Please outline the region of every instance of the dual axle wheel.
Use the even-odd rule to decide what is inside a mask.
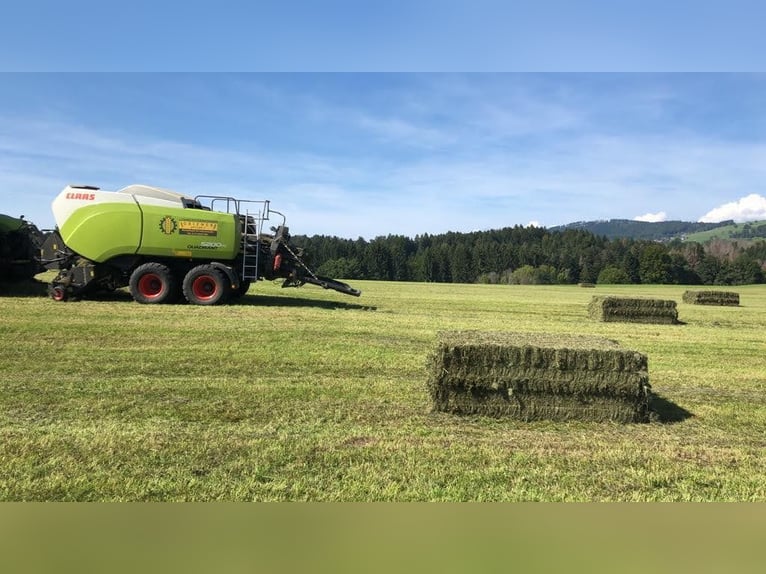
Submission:
[[[174,273],[166,266],[160,263],[149,262],[142,265],[135,269],[130,278],[129,286],[131,294],[135,300],[141,303],[152,303],[156,304],[173,302],[183,295],[189,303],[200,305],[212,305],[224,302],[232,292],[230,281],[224,272],[213,265],[205,264],[194,267],[186,273],[180,286]]]

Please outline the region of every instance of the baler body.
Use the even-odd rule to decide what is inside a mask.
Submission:
[[[144,186],[130,186],[117,192],[66,187],[53,202],[52,208],[62,240],[69,248],[83,257],[98,263],[103,263],[116,256],[133,255],[198,259],[218,258],[233,261],[240,249],[241,224],[236,214],[220,212],[185,206],[195,205],[194,200],[177,193]]]
[[[272,228],[273,234],[263,233],[263,226],[272,214],[282,215],[269,208],[269,201],[255,201],[216,196],[189,196],[169,190],[142,185],[132,185],[115,192],[88,186],[68,186],[53,200],[52,209],[58,228],[47,239],[41,250],[41,260],[47,268],[61,270],[48,289],[55,300],[63,300],[99,289],[111,290],[128,285],[134,298],[143,303],[170,302],[183,296],[194,304],[214,304],[246,292],[251,282],[263,279],[284,279],[283,286],[297,286],[310,283],[356,296],[360,293],[344,283],[315,275],[303,262],[300,250],[290,246],[288,228],[283,224]]]

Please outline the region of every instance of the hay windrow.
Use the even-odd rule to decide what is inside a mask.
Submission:
[[[740,302],[739,294],[735,292],[725,291],[696,291],[688,290],[683,293],[682,299],[684,303],[702,305],[733,306],[739,306]]]
[[[522,420],[544,419],[637,422],[648,420],[649,402],[648,359],[643,354],[621,348],[617,342],[596,337],[466,331],[439,333],[436,350],[429,357],[428,389],[435,410],[461,414],[485,414],[495,416],[508,416]]]
[[[643,298],[631,298],[608,296],[594,296],[588,307],[588,313],[590,318],[606,322],[628,322],[662,324],[678,324],[677,306],[675,300],[666,300]]]

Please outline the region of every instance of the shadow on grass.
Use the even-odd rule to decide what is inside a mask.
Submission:
[[[238,304],[257,306],[276,307],[309,307],[329,309],[363,310],[374,311],[377,307],[332,300],[319,300],[308,298],[273,296],[267,295],[249,294],[242,297],[233,303]]]
[[[125,290],[118,289],[113,291],[105,290],[99,290],[90,292],[81,297],[76,297],[72,298],[72,301],[85,301],[89,300],[94,301],[117,302],[119,301],[130,302],[134,302],[133,298],[129,292]]]
[[[667,424],[682,422],[696,415],[673,402],[653,392],[650,407],[656,417],[656,422]]]
[[[235,305],[241,305],[275,307],[310,307],[336,310],[338,309],[375,311],[377,307],[332,300],[319,300],[308,298],[274,296],[254,294],[247,294],[238,299],[232,299],[228,304]],[[48,283],[34,280],[0,283],[0,296],[17,297],[48,297]],[[92,291],[81,297],[72,297],[68,302],[76,302],[85,300],[115,302],[132,302],[133,298],[127,290],[120,289],[113,291]],[[176,304],[187,304],[182,296]]]
[[[35,280],[23,280],[11,282],[0,282],[0,296],[21,297],[47,297],[47,283],[42,282]]]

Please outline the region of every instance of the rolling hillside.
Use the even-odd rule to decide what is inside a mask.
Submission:
[[[690,234],[686,236],[685,240],[703,243],[713,238],[724,239],[762,239],[766,238],[766,221],[753,221],[755,222],[722,224],[715,228]]]
[[[674,239],[678,239],[703,243],[713,238],[732,239],[766,239],[766,221],[757,221],[738,224],[731,220],[715,223],[686,222],[682,221],[648,222],[620,219],[578,222],[550,228],[551,231],[559,231],[567,229],[582,229],[609,239],[624,238],[659,241],[670,241]]]

